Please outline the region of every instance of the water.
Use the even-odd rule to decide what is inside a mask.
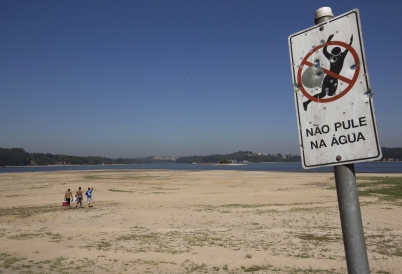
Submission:
[[[170,164],[145,164],[123,165],[110,165],[88,166],[49,166],[27,167],[10,167],[0,168],[0,173],[27,172],[48,172],[57,171],[80,170],[92,171],[95,170],[161,170],[192,170],[196,171],[205,170],[230,170],[253,171],[269,171],[292,172],[333,172],[333,167],[326,167],[307,170],[303,169],[301,163],[284,163],[279,162],[275,163],[249,163],[238,165],[220,165],[198,164],[178,164],[174,163]],[[402,173],[402,162],[367,162],[365,163],[359,163],[355,164],[355,173]]]

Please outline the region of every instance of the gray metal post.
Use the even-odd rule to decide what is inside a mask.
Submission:
[[[338,201],[342,230],[348,273],[353,274],[369,274],[370,272],[365,241],[362,221],[359,201],[354,168],[354,164],[350,164],[348,165],[334,166],[334,171],[337,193]]]
[[[369,274],[370,272],[366,246],[365,241],[359,201],[355,173],[354,168],[354,164],[347,164],[349,165],[334,166],[334,173],[336,185],[338,201],[345,252],[348,272],[350,274]],[[324,7],[316,10],[315,23],[319,24],[329,20],[334,17],[331,8],[327,7]]]

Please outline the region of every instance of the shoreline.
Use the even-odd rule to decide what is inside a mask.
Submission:
[[[189,170],[75,170],[54,172],[0,173],[2,188],[0,195],[0,235],[2,242],[2,255],[0,259],[0,272],[29,268],[30,273],[169,273],[178,273],[194,272],[234,274],[260,270],[264,273],[276,273],[280,274],[316,272],[333,273],[346,273],[346,268],[334,179],[332,173],[275,172],[230,170],[201,170],[196,172]],[[371,271],[375,273],[398,273],[402,266],[402,260],[398,252],[402,247],[402,209],[400,202],[381,200],[379,196],[362,196],[360,202]],[[83,208],[67,210],[61,206],[62,198],[68,187],[74,194],[78,188],[93,187],[93,207],[88,208],[84,200]],[[362,182],[367,182],[368,177],[377,175],[362,173]],[[383,174],[382,176],[402,178],[402,174]]]
[[[57,165],[45,166],[20,166],[4,167],[0,168],[0,174],[5,173],[47,172],[74,170],[123,170],[127,171],[134,170],[191,170],[195,171],[210,170],[227,170],[258,171],[274,172],[276,171],[283,172],[322,173],[333,172],[333,167],[324,167],[312,169],[303,169],[301,163],[289,162],[266,162],[264,163],[244,163],[222,164],[181,164],[175,163],[163,164],[159,163],[153,164],[130,164],[96,165],[65,165],[61,166]],[[355,171],[356,175],[363,173],[367,173],[384,174],[384,173],[397,174],[402,173],[402,162],[368,162],[364,163],[359,163],[355,164]]]

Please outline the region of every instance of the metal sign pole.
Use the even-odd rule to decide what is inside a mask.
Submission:
[[[365,241],[359,201],[355,173],[354,168],[354,164],[348,164],[346,165],[334,166],[334,173],[336,185],[338,201],[345,252],[348,272],[350,274],[369,274],[370,272],[366,246]],[[316,25],[329,20],[334,17],[331,8],[325,7],[317,10],[315,20]]]
[[[349,165],[334,166],[334,171],[337,193],[338,201],[342,230],[347,266],[349,274],[369,274],[370,272],[365,241],[362,221],[359,201],[354,168],[354,164],[347,164]]]

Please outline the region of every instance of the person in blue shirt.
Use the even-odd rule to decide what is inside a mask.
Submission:
[[[85,194],[87,197],[87,199],[88,207],[92,207],[92,194],[93,188],[89,188],[88,186],[88,189]]]

